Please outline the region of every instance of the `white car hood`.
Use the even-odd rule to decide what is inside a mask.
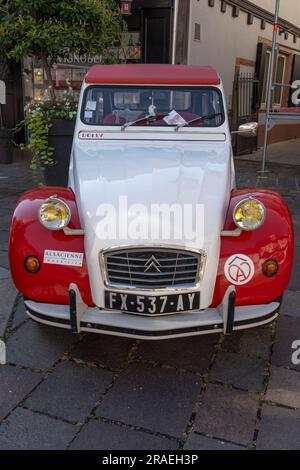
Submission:
[[[199,246],[206,254],[206,262],[203,279],[201,283],[201,308],[205,308],[211,304],[219,258],[220,238],[229,201],[232,182],[230,146],[228,142],[207,141],[203,142],[163,141],[78,141],[74,141],[70,179],[71,185],[75,193],[81,222],[85,232],[85,250],[89,272],[93,299],[96,305],[103,307],[103,284],[99,263],[99,252],[105,248],[128,245],[142,245],[171,244],[163,240],[141,242],[141,240],[123,239],[105,240],[97,236],[97,226],[99,222],[99,204],[112,204],[119,211],[119,196],[126,196],[128,205],[142,204],[149,208],[151,204],[204,204],[204,237],[203,246]],[[196,249],[189,240],[182,239],[171,243],[183,247]]]

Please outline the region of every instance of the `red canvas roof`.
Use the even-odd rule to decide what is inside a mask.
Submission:
[[[220,85],[220,78],[214,68],[207,66],[179,65],[160,64],[116,64],[112,65],[95,65],[89,70],[85,79],[86,83],[103,84],[147,84],[189,85]]]

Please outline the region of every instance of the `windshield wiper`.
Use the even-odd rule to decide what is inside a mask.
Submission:
[[[222,113],[213,113],[215,114],[207,115],[203,115],[188,121],[187,122],[178,124],[175,128],[175,131],[178,131],[179,128],[188,126],[192,123],[196,122],[200,120],[208,120],[213,119],[218,116],[222,116]]]
[[[144,121],[149,122],[153,122],[159,119],[161,119],[169,113],[160,113],[158,114],[149,114],[134,121],[128,122],[124,124],[121,126],[121,130],[124,131],[127,127],[132,126],[136,124],[140,123]]]

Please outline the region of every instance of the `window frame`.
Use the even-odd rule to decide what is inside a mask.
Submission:
[[[131,89],[143,89],[147,90],[150,88],[162,90],[166,89],[172,91],[182,91],[183,89],[187,91],[192,91],[196,89],[207,90],[212,90],[218,94],[220,102],[220,111],[222,114],[222,118],[219,124],[211,126],[194,126],[194,129],[203,129],[212,128],[210,129],[221,127],[224,123],[226,119],[225,109],[223,97],[221,90],[217,87],[213,85],[193,85],[195,86],[187,85],[189,86],[181,85],[170,86],[164,85],[141,85],[133,84],[135,85],[102,84],[92,84],[85,88],[81,103],[80,116],[81,123],[87,126],[100,127],[107,128],[112,127],[119,128],[122,126],[119,124],[93,124],[85,122],[84,116],[85,106],[87,99],[87,95],[90,89],[95,88],[101,88],[99,89],[108,88],[116,88],[118,87],[130,90]],[[162,126],[160,126],[150,126],[154,129]],[[175,127],[175,125],[170,125],[166,127]],[[142,128],[144,126],[138,126]]]
[[[285,76],[287,59],[286,55],[280,52],[279,52],[276,59],[276,64],[275,79],[275,83],[279,83],[284,84],[284,80]],[[282,102],[283,89],[282,85],[281,87],[275,87],[274,91],[273,92],[273,105],[278,106],[280,107]],[[280,82],[277,81],[278,65],[278,59],[283,57],[284,61],[282,73],[282,81]],[[279,102],[275,102],[274,97],[275,99],[275,93],[277,88],[281,89],[280,90],[280,97]]]
[[[262,96],[260,105],[262,109],[266,109],[267,95],[267,82],[271,56],[271,51],[269,48],[266,52],[266,56],[269,56],[269,61],[268,70],[264,69],[264,74],[262,86]],[[281,84],[284,84],[285,80],[284,81],[286,71],[287,63],[287,55],[280,51],[278,51],[276,58],[276,62],[275,69],[274,78],[278,84],[279,83],[276,79],[278,68],[278,58],[280,57],[284,59],[284,64],[282,76],[282,80]],[[280,102],[275,102],[274,99],[275,91],[273,91],[273,94],[272,105],[276,107],[280,107],[282,102],[283,91],[283,87],[280,87],[280,98]],[[265,59],[265,63],[267,62]]]

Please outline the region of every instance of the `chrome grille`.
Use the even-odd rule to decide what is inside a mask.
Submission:
[[[201,255],[190,251],[170,249],[142,248],[140,249],[131,249],[113,250],[105,253],[104,258],[105,270],[107,285],[122,287],[137,287],[149,289],[182,286],[194,286],[198,283],[201,261]]]

